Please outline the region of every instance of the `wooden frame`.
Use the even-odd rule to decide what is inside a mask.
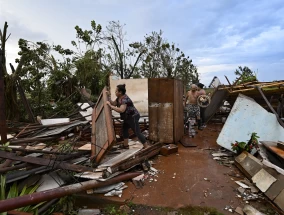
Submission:
[[[106,103],[108,100],[107,88],[105,87],[100,95],[96,104],[93,111],[92,118],[92,139],[91,156],[94,161],[94,162],[98,164],[106,153],[108,149],[112,147],[115,142],[115,132],[110,108]]]

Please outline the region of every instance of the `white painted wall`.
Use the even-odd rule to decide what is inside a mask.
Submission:
[[[141,115],[148,115],[148,79],[119,79],[115,76],[110,76],[110,87],[111,99],[114,100],[116,99],[115,92],[116,86],[120,84],[125,84],[126,86],[126,93],[130,98],[133,102],[135,107],[136,107],[140,114]],[[113,115],[119,115],[115,112],[113,112]]]
[[[279,123],[275,115],[267,111],[257,103],[251,98],[240,94],[237,99],[223,127],[221,132],[218,137],[217,143],[227,149],[232,151],[231,147],[231,143],[234,143],[236,141],[242,141],[247,142],[250,138],[252,132],[256,132],[259,137],[259,141],[284,141],[284,129]]]

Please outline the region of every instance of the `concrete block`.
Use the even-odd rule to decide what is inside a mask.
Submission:
[[[241,163],[248,155],[248,153],[241,153],[240,155],[235,158],[235,160],[237,163]]]
[[[257,158],[250,154],[246,152],[243,152],[242,154],[237,157],[236,157],[235,161],[240,165],[247,175],[251,178],[262,169],[263,165]]]
[[[278,180],[275,178],[266,171],[263,169],[262,169],[252,177],[252,180],[256,185],[262,192],[266,192],[271,185],[276,181]]]
[[[276,198],[275,197],[274,203],[280,208],[284,211],[284,188]]]
[[[260,212],[256,209],[253,207],[249,205],[245,205],[244,209],[243,207],[243,212],[247,215],[264,215],[264,214]]]
[[[274,176],[277,180],[276,182],[272,184],[270,188],[265,192],[265,194],[270,200],[274,200],[280,193],[284,188],[284,176],[279,174],[277,175],[279,176]]]

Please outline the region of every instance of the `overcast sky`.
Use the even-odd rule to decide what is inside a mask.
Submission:
[[[71,48],[71,41],[75,39],[75,26],[78,25],[84,29],[90,29],[90,23],[93,19],[104,28],[109,21],[119,21],[125,25],[129,42],[142,41],[145,34],[160,30],[164,31],[164,36],[170,42],[176,43],[193,61],[201,75],[201,81],[207,85],[215,75],[225,84],[224,74],[232,81],[235,79],[234,71],[239,66],[247,66],[257,72],[257,76],[260,81],[284,80],[284,0],[278,0],[149,0],[17,0],[0,0],[0,24],[2,30],[5,20],[9,25],[8,32],[12,34],[7,42],[7,61],[14,63],[18,50],[17,41],[21,38],[33,41],[41,41],[45,40],[51,43],[59,44],[66,48]]]

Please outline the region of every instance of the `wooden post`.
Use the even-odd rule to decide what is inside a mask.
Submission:
[[[6,120],[5,103],[5,97],[4,93],[5,89],[4,82],[4,71],[3,67],[4,59],[5,57],[3,52],[1,48],[0,49],[0,128],[1,140],[2,144],[5,144],[7,141],[7,133]]]

